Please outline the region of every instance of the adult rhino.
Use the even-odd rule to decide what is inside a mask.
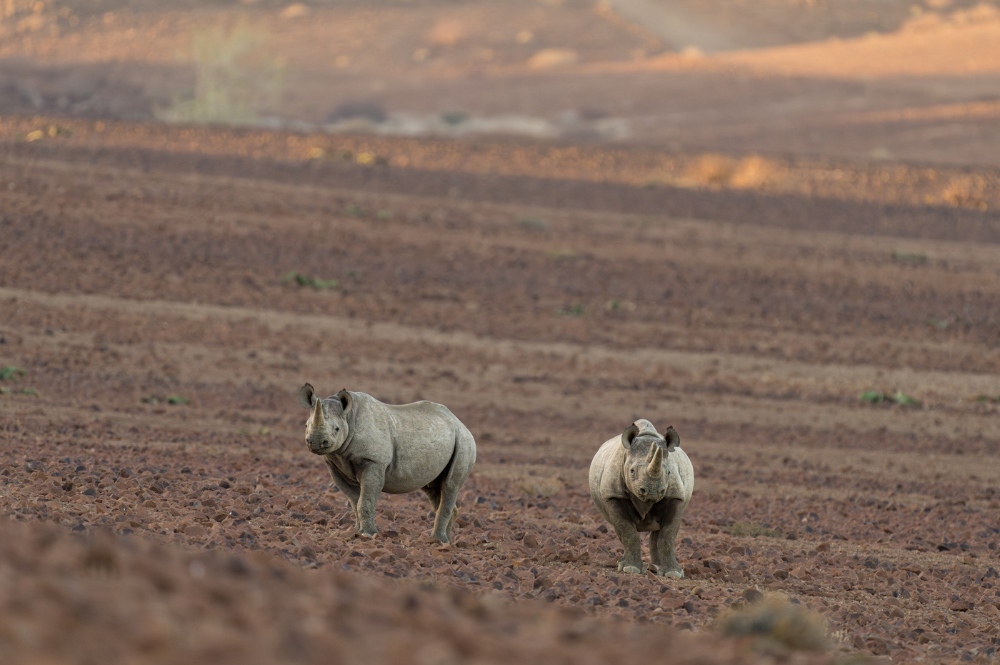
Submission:
[[[448,544],[457,514],[457,497],[475,462],[476,448],[472,433],[444,406],[426,400],[404,405],[387,405],[365,393],[344,391],[321,400],[308,382],[298,391],[299,404],[313,411],[306,422],[305,442],[311,452],[324,456],[335,484],[348,497],[356,518],[355,526],[364,536],[372,536],[378,532],[374,519],[376,503],[381,492],[400,494],[422,489],[427,495],[436,513],[433,538]]]
[[[639,532],[650,531],[650,560],[657,568],[656,575],[683,578],[683,569],[676,560],[675,543],[682,515],[692,496],[694,481],[693,467],[687,455],[679,447],[679,435],[669,426],[662,437],[648,420],[640,419],[619,435],[605,442],[596,453],[590,468],[589,479],[592,498],[601,514],[611,523],[625,550],[624,555],[618,563],[618,571],[639,575],[646,571],[642,561]]]

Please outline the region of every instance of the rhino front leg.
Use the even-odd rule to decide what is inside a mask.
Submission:
[[[357,508],[359,527],[358,529],[362,535],[370,537],[378,533],[375,521],[376,504],[383,487],[385,470],[380,465],[373,463],[368,463],[363,466],[358,475],[360,482],[360,497]]]
[[[624,556],[618,561],[618,570],[627,574],[645,574],[645,568],[641,556],[641,544],[640,537],[635,525],[630,518],[627,507],[622,505],[622,499],[610,499],[607,504],[609,520],[624,548]]]
[[[663,577],[684,578],[683,570],[676,558],[675,545],[681,519],[680,499],[669,499],[661,509],[658,522],[663,526],[658,530],[650,533],[650,548],[651,560],[657,567],[657,575]]]
[[[360,524],[358,512],[358,506],[360,494],[360,490],[357,486],[350,483],[340,472],[332,462],[328,458],[327,462],[332,478],[336,487],[347,496],[349,502],[355,519],[355,526],[360,532]]]

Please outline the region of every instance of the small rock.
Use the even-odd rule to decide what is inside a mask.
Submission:
[[[199,537],[203,536],[207,534],[207,529],[203,526],[199,524],[193,524],[184,528],[184,533],[189,536]]]
[[[97,493],[95,488],[92,487],[87,489],[83,492],[83,495],[89,496],[93,496]]]
[[[763,600],[764,596],[762,592],[756,589],[752,588],[747,588],[744,592],[742,596],[748,603],[752,604],[757,603]]]
[[[959,600],[952,603],[950,607],[951,611],[962,612],[973,610],[974,606],[972,602],[964,600]]]
[[[830,542],[822,542],[817,545],[815,549],[819,552],[826,552],[830,551]]]
[[[539,544],[535,535],[531,533],[527,533],[524,537],[522,541],[523,545],[533,549],[538,548]]]

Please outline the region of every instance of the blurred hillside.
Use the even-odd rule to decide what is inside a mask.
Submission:
[[[158,3],[151,0],[0,0],[0,114],[61,114],[77,116],[237,123],[405,135],[509,134],[561,140],[639,143],[677,150],[780,153],[994,165],[1000,163],[1000,139],[996,130],[1000,107],[1000,12],[994,4],[962,0],[768,0],[764,1],[566,0],[419,0],[371,3],[351,0],[292,3],[263,0]]]

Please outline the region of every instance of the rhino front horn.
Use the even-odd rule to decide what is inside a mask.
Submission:
[[[663,450],[659,445],[654,445],[655,450],[651,460],[647,469],[647,474],[651,476],[659,476],[662,470]]]
[[[322,409],[321,400],[317,399],[315,402],[314,406],[313,423],[314,427],[319,426],[323,423],[323,413]]]

